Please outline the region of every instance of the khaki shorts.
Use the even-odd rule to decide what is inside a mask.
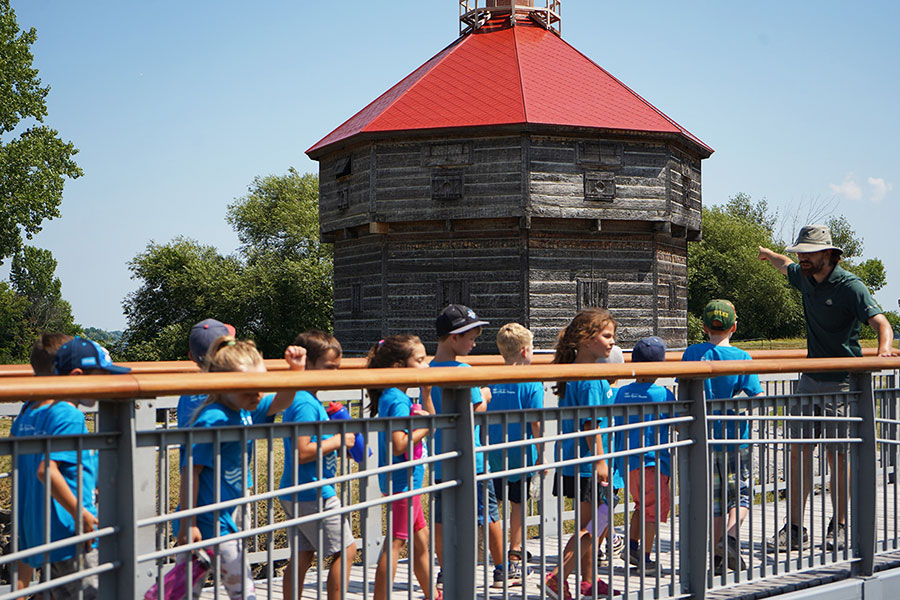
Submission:
[[[297,552],[308,551],[314,551],[325,557],[339,553],[354,542],[354,538],[347,520],[341,515],[334,515],[318,521],[307,522],[296,526],[296,536],[293,528],[288,528],[288,537],[291,544],[296,546]],[[294,502],[285,498],[279,498],[281,505],[289,519],[315,514],[319,512],[318,500]],[[342,506],[336,495],[324,500],[323,509],[327,511],[336,509]],[[321,531],[323,548],[319,549],[319,531]],[[293,514],[295,505],[298,509],[298,515]]]
[[[793,416],[830,417],[845,417],[849,415],[848,408],[849,399],[846,394],[854,390],[849,382],[840,382],[820,381],[802,373],[796,389],[796,394],[815,394],[822,397],[804,398],[790,407],[789,414]],[[818,419],[807,421],[791,421],[789,426],[791,438],[836,438],[849,437],[851,432],[849,422],[845,421],[823,421]],[[846,444],[835,443],[826,445],[830,451],[846,452]]]

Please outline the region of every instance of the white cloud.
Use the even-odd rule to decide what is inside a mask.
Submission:
[[[884,180],[886,179],[869,177],[867,181],[871,187],[870,199],[876,203],[880,203],[884,198],[893,188],[893,184]]]
[[[829,184],[830,189],[836,194],[849,200],[860,201],[863,195],[862,190],[856,182],[854,173],[849,173],[841,184]]]

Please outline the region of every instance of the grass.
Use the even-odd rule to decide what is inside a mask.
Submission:
[[[746,351],[755,350],[767,350],[806,349],[806,338],[783,338],[785,339],[765,340],[734,340],[732,344]],[[864,348],[878,348],[878,340],[874,339],[860,339],[860,345]]]

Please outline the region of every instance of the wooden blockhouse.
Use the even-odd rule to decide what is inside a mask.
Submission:
[[[448,302],[465,303],[490,323],[474,352],[496,352],[495,333],[503,323],[518,321],[534,331],[536,348],[553,348],[557,333],[581,307],[600,306],[610,309],[619,324],[619,340],[626,347],[643,336],[658,335],[674,348],[686,344],[687,242],[699,238],[701,230],[701,163],[713,150],[563,40],[559,34],[559,0],[510,6],[510,0],[488,0],[487,5],[461,0],[461,36],[306,152],[320,163],[320,224],[322,241],[334,242],[335,265],[334,286],[335,333],[348,353],[360,353],[388,334],[410,332],[423,338],[429,351],[435,350],[434,318]]]

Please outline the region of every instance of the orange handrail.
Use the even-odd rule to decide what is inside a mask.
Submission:
[[[312,389],[328,390],[435,385],[466,387],[494,383],[536,381],[561,381],[581,379],[620,379],[640,377],[706,377],[729,374],[843,371],[876,371],[900,368],[900,358],[861,357],[853,358],[792,359],[611,364],[583,364],[514,366],[479,366],[463,369],[350,369],[339,371],[277,371],[262,373],[133,373],[122,375],[98,375],[55,377],[4,377],[0,386],[0,402],[6,402],[52,398],[147,398],[169,395],[235,391]]]
[[[179,361],[129,362],[116,363],[131,368],[134,374],[169,373],[197,373],[200,369],[191,360]],[[806,349],[783,349],[781,350],[753,350],[748,353],[755,359],[800,359],[806,357]],[[19,377],[33,375],[30,365],[24,364],[16,365],[0,365],[0,380],[5,377]],[[498,355],[475,355],[465,357],[464,361],[473,366],[495,366],[504,364],[503,358]],[[341,369],[357,369],[365,367],[365,358],[342,358]],[[281,359],[266,359],[266,366],[269,371],[280,371],[288,369],[286,363]],[[533,361],[534,365],[551,364],[553,354],[536,354]],[[682,352],[678,351],[667,352],[666,360],[676,362],[681,360]],[[863,348],[863,356],[876,356],[877,348]],[[630,353],[625,353],[625,361],[630,363]]]

